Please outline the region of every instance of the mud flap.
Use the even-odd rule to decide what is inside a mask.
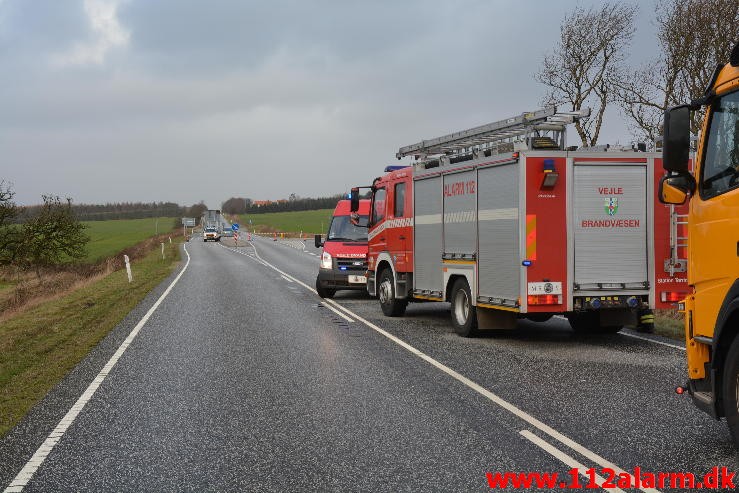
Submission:
[[[492,309],[476,307],[478,326],[478,330],[489,330],[512,329],[516,328],[518,318],[518,314],[514,312]]]

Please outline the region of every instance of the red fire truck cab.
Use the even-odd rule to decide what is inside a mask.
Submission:
[[[565,315],[575,331],[615,332],[629,324],[647,332],[653,328],[653,307],[670,307],[687,292],[680,217],[685,211],[656,202],[657,185],[662,166],[659,154],[629,150],[566,150],[564,128],[584,113],[557,113],[555,108],[548,108],[401,148],[396,157],[415,156],[411,166],[390,167],[371,186],[367,291],[378,298],[385,316],[402,316],[409,301],[451,301],[452,324],[460,335],[471,336],[480,329],[513,327],[519,317],[543,322],[556,314]]]

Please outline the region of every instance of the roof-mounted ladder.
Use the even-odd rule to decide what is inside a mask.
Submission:
[[[525,112],[518,116],[480,126],[428,140],[424,140],[418,143],[400,148],[396,155],[398,159],[408,156],[415,156],[419,159],[424,159],[430,156],[445,154],[463,154],[471,152],[473,148],[490,147],[496,144],[515,137],[535,135],[539,137],[542,132],[551,132],[555,134],[552,139],[558,148],[564,148],[564,136],[566,125],[570,124],[577,120],[591,116],[589,107],[578,111],[558,112],[555,106],[551,106],[534,112]]]

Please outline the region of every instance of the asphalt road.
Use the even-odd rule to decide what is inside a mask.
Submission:
[[[543,324],[521,322],[517,329],[473,339],[460,338],[450,329],[448,305],[437,303],[410,305],[404,318],[383,318],[377,302],[358,292],[338,292],[334,303],[322,301],[311,291],[319,262],[312,242],[254,237],[248,245],[243,234],[237,248],[230,237],[219,243],[188,242],[190,263],[143,325],[139,322],[175,279],[176,273],[153,293],[8,435],[0,441],[0,488],[12,483],[31,491],[488,491],[487,471],[558,472],[565,478],[573,464],[598,468],[616,466],[625,470],[706,472],[716,465],[736,469],[737,459],[724,424],[710,419],[672,389],[686,380],[683,350],[623,335],[576,337],[559,318]],[[62,420],[136,326],[140,330],[102,379],[72,422]],[[62,430],[48,438],[60,421],[66,423]],[[23,469],[28,473],[21,482],[16,476]]]

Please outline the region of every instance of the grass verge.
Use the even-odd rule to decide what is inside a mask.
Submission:
[[[668,338],[683,342],[685,341],[685,329],[682,315],[675,310],[655,310],[655,333]]]
[[[174,218],[153,218],[122,220],[94,221],[82,222],[85,226],[84,232],[91,238],[86,247],[86,257],[79,262],[92,263],[115,254],[148,238],[160,234],[171,232],[174,228],[175,222]]]
[[[179,243],[165,244],[165,260],[161,256],[161,250],[157,247],[137,261],[132,262],[133,282],[129,284],[125,269],[118,270],[64,296],[41,304],[18,315],[4,320],[0,326],[0,437],[8,432],[27,412],[35,404],[87,355],[146,295],[172,272],[179,260]]]
[[[243,215],[239,216],[240,224],[243,229],[256,229],[257,232],[281,232],[313,234],[325,233],[331,220],[333,209],[320,209],[318,210],[268,213]],[[253,224],[248,224],[250,219]]]

